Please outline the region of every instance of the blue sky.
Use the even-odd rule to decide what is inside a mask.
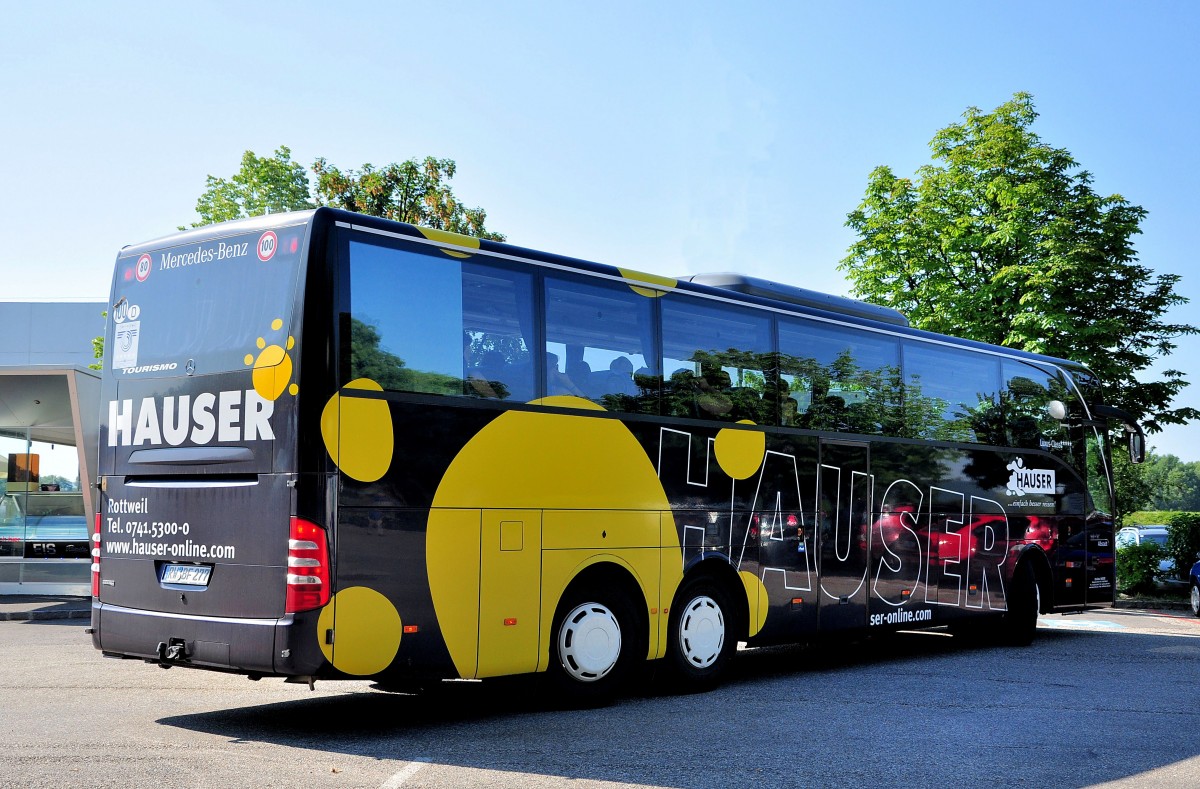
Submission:
[[[342,169],[432,155],[458,161],[454,190],[466,205],[486,207],[489,225],[517,244],[668,275],[730,269],[844,295],[849,287],[836,267],[853,238],[843,221],[863,196],[869,171],[882,163],[907,176],[929,160],[928,140],[972,105],[988,111],[1022,90],[1033,94],[1041,116],[1033,129],[1048,143],[1071,151],[1103,194],[1118,193],[1150,212],[1136,243],[1142,262],[1156,271],[1183,275],[1178,291],[1192,300],[1169,318],[1200,326],[1200,277],[1192,236],[1200,206],[1191,176],[1200,170],[1200,60],[1195,55],[1200,5],[1188,2],[805,2],[540,4],[463,1],[446,5],[395,3],[6,3],[0,46],[0,137],[5,155],[0,202],[2,298],[106,298],[115,252],[190,222],[207,174],[229,177],[247,148],[263,156],[286,144],[305,166],[321,155]],[[1176,403],[1200,407],[1200,338],[1184,338],[1167,365],[1186,371],[1193,384]],[[1150,436],[1158,451],[1200,461],[1200,427],[1193,425]]]

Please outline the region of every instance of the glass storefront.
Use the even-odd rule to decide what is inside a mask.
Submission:
[[[89,584],[90,553],[85,484],[80,474],[81,454],[70,428],[0,427],[0,583],[71,585]]]

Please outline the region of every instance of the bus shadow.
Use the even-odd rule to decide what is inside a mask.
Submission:
[[[533,681],[449,682],[417,694],[357,692],[162,718],[159,723],[225,738],[400,761],[420,759],[466,768],[670,787],[793,785],[847,785],[839,775],[857,785],[935,785],[949,763],[965,777],[1005,763],[1006,773],[989,778],[991,784],[1081,786],[1136,775],[1200,754],[1200,733],[1174,731],[1176,746],[1102,756],[1123,730],[1143,725],[1171,695],[1143,699],[1144,708],[1089,718],[1087,736],[1080,736],[1081,700],[1103,698],[1114,681],[1136,681],[1135,672],[1073,672],[1067,667],[1082,654],[1110,654],[1115,639],[1135,652],[1193,649],[1194,640],[1165,636],[1046,630],[1030,648],[980,647],[935,631],[740,651],[727,682],[711,693],[688,695],[635,694],[599,709],[563,709]],[[900,762],[879,758],[879,743],[902,743],[913,753]],[[1066,771],[1075,757],[1086,760],[1086,779]],[[1065,730],[1075,731],[1074,745],[1064,745]],[[964,742],[988,746],[963,748]]]

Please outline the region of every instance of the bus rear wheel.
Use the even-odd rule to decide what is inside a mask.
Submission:
[[[669,617],[667,655],[665,661],[670,683],[675,689],[685,692],[696,692],[710,689],[720,681],[736,648],[736,629],[732,602],[724,588],[709,578],[699,578],[687,583],[680,589]]]
[[[634,609],[626,596],[618,590],[582,589],[568,592],[560,602],[552,630],[551,657],[548,675],[555,689],[563,694],[562,698],[570,703],[590,705],[608,702],[624,688],[636,658],[638,638],[634,622]]]

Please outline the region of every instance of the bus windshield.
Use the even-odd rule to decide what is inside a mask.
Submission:
[[[108,343],[111,369],[122,374],[151,377],[220,372],[245,368],[247,354],[257,355],[256,339],[289,327],[298,277],[303,224],[151,249],[139,248],[118,257]]]

